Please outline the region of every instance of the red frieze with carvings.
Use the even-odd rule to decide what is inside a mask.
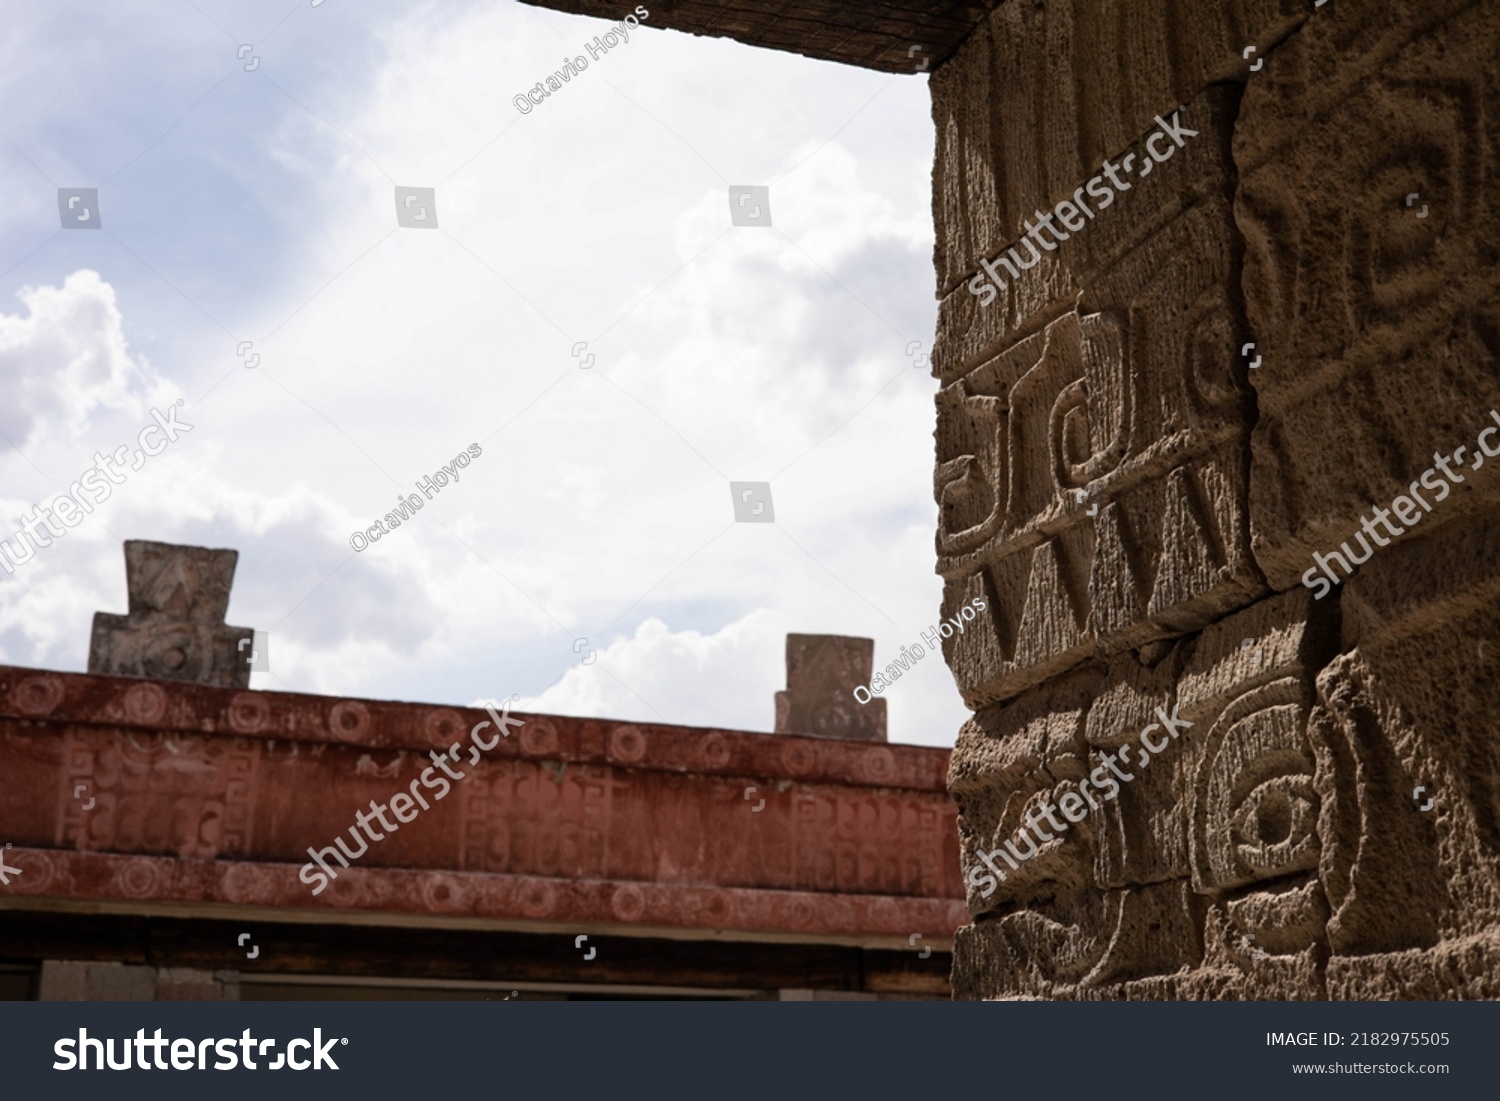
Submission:
[[[470,730],[490,717],[481,709],[310,696],[0,666],[0,839],[13,874],[0,896],[92,902],[271,908],[332,917],[334,912],[468,919],[514,928],[561,924],[646,930],[718,931],[905,946],[912,933],[943,944],[965,919],[954,810],[944,788],[948,750],[517,713],[523,724],[471,762]],[[316,895],[304,874],[309,848],[323,849],[354,825],[356,814],[412,788],[437,752],[462,742],[451,793],[380,839]]]

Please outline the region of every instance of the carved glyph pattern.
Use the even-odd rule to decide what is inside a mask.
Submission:
[[[252,849],[255,780],[260,757],[260,743],[131,731],[119,738],[89,733],[69,733],[66,737],[67,784],[57,844],[87,851],[163,854],[202,859],[245,855]],[[95,804],[86,813],[72,794],[82,786]]]
[[[942,891],[943,873],[939,860],[944,823],[930,799],[903,799],[851,796],[822,789],[794,795],[793,888],[857,893],[936,894]],[[907,838],[906,846],[892,843]]]
[[[487,763],[478,774],[458,784],[464,799],[464,820],[461,866],[467,870],[550,876],[601,878],[609,874],[609,841],[607,825],[611,817],[612,771],[606,767],[498,759]]]
[[[1243,480],[1242,370],[1232,360],[1235,325],[1224,285],[1230,269],[1227,203],[1212,201],[1192,207],[1141,248],[1092,280],[1076,307],[987,358],[939,392],[935,492],[939,507],[938,570],[946,578],[945,615],[978,597],[988,606],[984,623],[945,642],[945,653],[972,708],[1002,700],[1079,662],[1103,643],[1137,643],[1202,624],[1262,588],[1249,554]]]

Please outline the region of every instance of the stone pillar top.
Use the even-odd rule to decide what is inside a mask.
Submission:
[[[871,639],[842,636],[787,634],[787,689],[776,693],[775,733],[882,742],[887,740],[885,699],[875,699],[861,705],[852,694],[856,686],[868,686],[872,676],[874,643]]]
[[[251,669],[247,647],[253,645],[253,630],[224,625],[238,551],[132,540],[125,543],[128,601],[128,614],[96,613],[93,622],[88,671],[92,674],[142,677],[248,689]]]

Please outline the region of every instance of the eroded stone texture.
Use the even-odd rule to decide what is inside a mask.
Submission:
[[[129,610],[125,616],[100,612],[94,616],[88,668],[91,673],[164,679],[247,689],[250,677],[249,648],[253,643],[253,630],[224,625],[238,552],[142,541],[126,541],[125,548]]]
[[[38,999],[42,1001],[135,1001],[154,1000],[157,987],[156,968],[126,965],[115,962],[49,961],[43,961],[38,982]]]
[[[1231,282],[1236,270],[1225,142],[1232,119],[1232,97],[1215,91],[1193,99],[1181,117],[1201,131],[1070,240],[986,307],[963,286],[944,298],[939,330],[944,386],[938,397],[936,495],[939,505],[938,570],[946,579],[944,615],[979,597],[988,610],[967,632],[944,641],[945,654],[969,705],[977,709],[1012,696],[1089,658],[1199,627],[1265,590],[1249,551],[1246,470],[1250,408],[1244,366],[1230,354],[1242,327]],[[1004,320],[1009,307],[1031,319],[1009,331]]]
[[[1203,6],[1043,2],[1001,4],[934,77],[938,413],[936,491],[945,615],[978,596],[990,614],[944,648],[973,716],[949,762],[972,923],[955,937],[954,988],[957,997],[1125,999],[1495,998],[1500,948],[1500,674],[1500,332],[1500,209],[1486,179],[1500,159],[1500,10],[1472,0],[1368,6],[1246,2]],[[985,304],[966,284],[1108,158],[1118,165],[1175,106],[1198,136]],[[1132,775],[1115,796],[1000,878],[994,849],[1101,764],[1129,754]],[[1301,576],[1401,494],[1413,498],[1357,574],[1318,600]],[[1144,754],[1139,739],[1168,712],[1191,725],[1160,754]],[[1448,492],[1421,479],[1461,445]]]
[[[1123,654],[1032,690],[1010,705],[982,712],[964,728],[950,765],[971,912],[980,920],[955,941],[955,993],[961,997],[1292,998],[1325,996],[1323,968],[1328,952],[1330,907],[1322,867],[1349,864],[1351,852],[1334,853],[1319,829],[1319,793],[1347,781],[1344,763],[1324,753],[1309,727],[1316,702],[1315,674],[1339,643],[1333,609],[1300,590],[1269,598],[1163,650]],[[1015,834],[1040,791],[1052,800],[1114,759],[1123,773],[1116,794],[1031,859],[986,898],[980,848],[991,849]],[[1163,731],[1163,714],[1188,725],[1172,739]],[[1140,746],[1145,736],[1166,747],[1148,756]]]
[[[1336,825],[1358,844],[1357,859],[1325,873],[1336,888],[1333,940],[1342,953],[1358,954],[1430,947],[1440,941],[1488,934],[1500,950],[1500,740],[1494,736],[1500,683],[1500,517],[1493,513],[1482,519],[1452,523],[1431,538],[1386,550],[1349,582],[1343,599],[1345,644],[1352,653],[1329,666],[1320,677],[1320,692],[1326,701],[1329,750],[1353,760],[1363,782],[1338,790]]]
[[[1493,5],[1449,3],[1393,6],[1388,20],[1313,19],[1268,62],[1264,79],[1250,82],[1234,137],[1243,174],[1234,212],[1246,240],[1245,298],[1250,328],[1264,362],[1253,375],[1261,416],[1255,428],[1251,512],[1256,557],[1277,589],[1299,584],[1318,554],[1349,548],[1356,560],[1388,539],[1419,538],[1434,525],[1492,508],[1500,499],[1500,463],[1479,453],[1479,433],[1499,425],[1500,358],[1500,207],[1491,178],[1499,160],[1500,24]],[[1399,495],[1416,523],[1374,520]],[[1434,458],[1467,448],[1452,466],[1461,483],[1445,479]],[[1500,457],[1500,430],[1486,440]],[[1369,536],[1362,531],[1361,516],[1377,525]]]
[[[787,689],[775,693],[775,733],[886,742],[886,700],[874,698],[861,704],[854,694],[855,687],[869,688],[873,671],[874,640],[840,636],[787,634]]]
[[[1106,0],[1001,3],[931,79],[937,147],[933,192],[939,295],[944,297],[977,271],[979,260],[1016,241],[1036,208],[1049,209],[1096,173],[1106,157],[1117,161],[1155,125],[1154,118],[1192,100],[1214,82],[1240,78],[1247,68],[1242,51],[1248,44],[1268,48],[1309,17],[1306,0],[1226,0],[1211,4],[1181,4],[1150,0],[1123,5]]]

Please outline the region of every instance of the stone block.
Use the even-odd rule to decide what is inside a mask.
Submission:
[[[1095,174],[1105,159],[1118,160],[1154,126],[1154,119],[1189,101],[1212,83],[1242,80],[1249,74],[1243,48],[1256,44],[1265,52],[1312,15],[1306,0],[1239,0],[1192,6],[1145,0],[1122,6],[1107,0],[1082,0],[1076,3],[1011,3],[996,5],[985,26],[971,35],[931,79],[937,147],[933,194],[939,293],[945,296],[978,269],[978,260],[1020,236],[1022,222],[1038,207],[1049,208]]]
[[[851,3],[846,0],[805,0],[727,5],[717,0],[659,0],[647,5],[650,15],[641,21],[641,28],[669,29],[699,35],[730,38],[746,44],[887,72],[915,75],[943,62],[998,0],[937,0],[933,2]],[[631,9],[612,0],[522,0],[539,7],[600,18],[616,23]]]
[[[254,631],[224,625],[238,552],[141,541],[125,542],[129,612],[124,616],[100,612],[94,616],[88,667],[90,673],[169,680],[243,688],[248,688]]]
[[[1390,20],[1311,21],[1267,64],[1267,80],[1248,87],[1235,131],[1236,157],[1244,167],[1234,211],[1245,240],[1244,296],[1249,329],[1264,363],[1252,374],[1260,414],[1252,438],[1251,524],[1255,557],[1274,588],[1290,589],[1315,569],[1314,554],[1381,555],[1384,541],[1417,538],[1436,525],[1476,514],[1500,504],[1500,463],[1481,455],[1480,433],[1499,426],[1500,359],[1500,201],[1487,179],[1500,154],[1494,107],[1500,100],[1500,24],[1489,5],[1393,5]],[[1450,482],[1435,460],[1463,447]],[[1400,496],[1410,520],[1376,518]]]
[[[1143,207],[1118,211],[1112,229],[1102,220],[1074,262],[1088,267],[1069,309],[1008,344],[989,350],[938,393],[936,496],[939,505],[938,570],[945,578],[944,615],[978,597],[987,610],[964,634],[944,640],[944,654],[971,709],[1000,702],[1101,652],[1116,652],[1200,627],[1266,591],[1249,551],[1247,446],[1250,421],[1245,364],[1237,357],[1239,324],[1228,286],[1236,266],[1222,152],[1206,135],[1151,176],[1177,213],[1158,217]],[[1204,180],[1206,190],[1189,203],[1172,184],[1172,171]],[[940,325],[940,347],[969,341]],[[964,357],[962,350],[946,361],[943,372]],[[1207,115],[1210,98],[1196,103]]]
[[[1332,958],[1328,961],[1327,976],[1328,998],[1339,1000],[1379,1001],[1500,1000],[1500,929],[1494,929],[1443,943],[1431,949]]]
[[[1195,964],[1201,957],[1201,945],[1189,895],[1181,882],[1122,891],[1079,891],[1062,893],[1000,917],[989,917],[957,931],[954,943],[954,995],[956,999],[1088,998],[1093,990],[1105,989],[1137,976],[1169,974]]]
[[[1235,88],[1219,86],[1204,91],[1165,111],[1166,122],[1175,117],[1185,132],[1180,145],[1169,140],[1170,159],[1156,164],[1148,153],[1147,142],[1159,124],[1149,116],[1146,129],[1108,159],[1125,187],[1118,191],[1099,176],[1105,158],[1081,168],[1055,196],[1032,202],[1013,223],[999,229],[984,221],[970,232],[975,252],[951,287],[940,283],[938,335],[933,354],[933,373],[946,383],[961,376],[998,349],[1026,337],[1077,305],[1078,296],[1092,279],[1121,265],[1130,253],[1180,219],[1187,209],[1205,202],[1217,227],[1191,223],[1197,254],[1221,257],[1227,272],[1219,290],[1227,290],[1233,236],[1230,204],[1235,169],[1229,150],[1239,101]],[[1108,204],[1101,198],[1083,198],[1082,226],[1059,242],[1040,232],[1045,244],[1039,248],[1019,244],[1038,210],[1053,211],[1060,200],[1073,200],[1090,182],[1113,195]],[[969,287],[982,259],[992,260],[1006,285],[993,300]],[[1014,279],[997,259],[1003,252],[1014,266],[1040,255]],[[964,178],[963,187],[983,190],[983,179]],[[1174,259],[1158,252],[1151,270]],[[1187,302],[1172,303],[1173,312],[1187,306]],[[1236,354],[1223,360],[1242,366]],[[934,186],[946,186],[939,171]],[[1149,176],[1139,166],[1152,163]]]
[[[841,636],[787,634],[787,689],[775,694],[775,733],[882,742],[886,741],[887,700],[874,698],[862,704],[854,694],[855,687],[869,688],[873,671],[874,640]]]
[[[1329,937],[1337,954],[1361,954],[1433,947],[1438,940],[1476,935],[1500,925],[1500,788],[1500,746],[1493,734],[1500,683],[1500,516],[1492,515],[1447,526],[1424,539],[1390,548],[1347,583],[1342,598],[1346,652],[1319,675],[1321,749],[1338,781],[1325,793],[1325,832],[1338,834],[1337,861],[1325,861],[1323,876],[1334,907]]]
[[[1003,707],[984,713],[963,726],[950,764],[949,789],[957,807],[960,854],[970,912],[979,915],[1018,902],[1036,899],[1062,889],[1077,891],[1092,883],[1092,825],[1086,820],[1038,846],[1029,833],[1019,844],[1015,841],[1028,813],[1039,809],[1040,801],[1069,788],[1088,773],[1083,733],[1085,712],[1099,681],[1099,669],[1085,669]],[[980,858],[1009,844],[1016,844],[1015,855]],[[1027,860],[1018,859],[1033,847],[1039,850]]]
[[[1133,750],[1131,762],[1115,762],[1132,780],[1117,783],[1115,798],[1105,799],[1091,817],[1096,837],[1095,883],[1100,887],[1128,887],[1184,878],[1188,875],[1187,814],[1180,793],[1185,790],[1190,760],[1183,745],[1175,743],[1143,769]],[[1122,744],[1138,745],[1141,733],[1158,720],[1154,713],[1159,706],[1169,714],[1173,711],[1173,683],[1185,657],[1185,647],[1175,646],[1152,667],[1128,653],[1111,661],[1099,693],[1089,706],[1086,722],[1090,775],[1112,776],[1103,753],[1114,759]]]
[[[38,1001],[147,1001],[156,1000],[156,968],[108,962],[55,961],[46,959],[41,966],[38,990]]]
[[[159,1001],[239,1001],[239,973],[231,971],[209,971],[192,968],[159,968],[157,974],[155,998]]]

